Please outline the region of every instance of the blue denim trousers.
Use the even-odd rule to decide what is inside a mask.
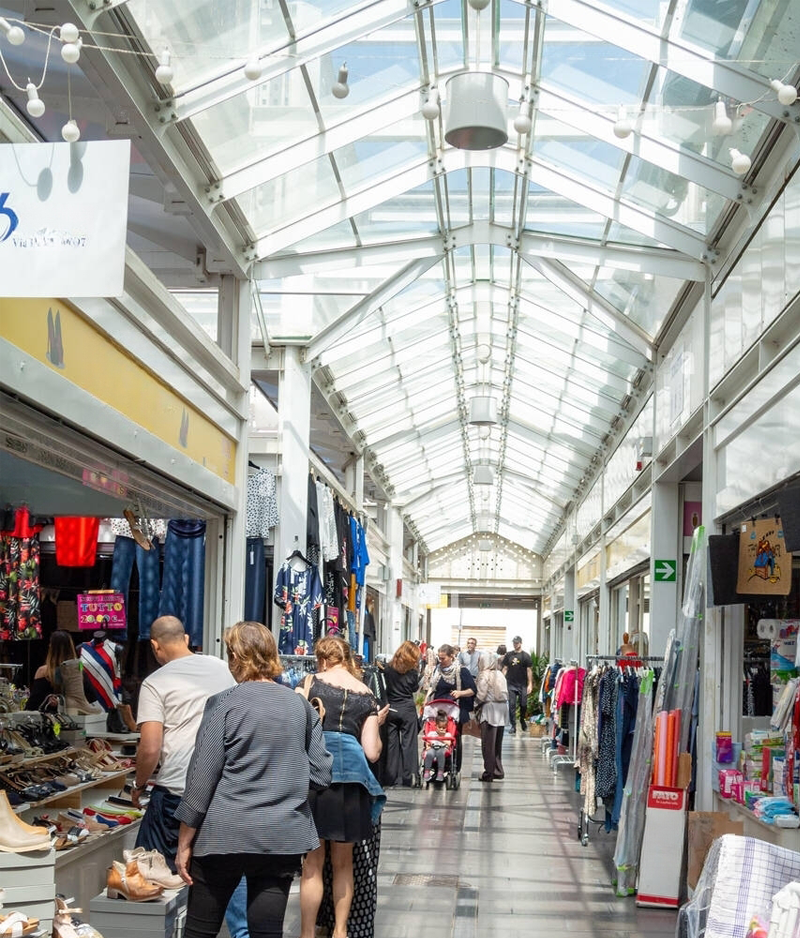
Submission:
[[[160,586],[160,544],[153,539],[150,551],[143,550],[132,538],[118,535],[115,540],[110,585],[113,590],[123,593],[125,600],[126,614],[130,615],[129,597],[130,579],[135,562],[139,578],[139,639],[149,639],[151,624],[159,614]]]
[[[249,933],[247,919],[247,879],[243,876],[229,901],[225,914],[225,921],[231,938],[249,938]]]
[[[200,646],[203,642],[205,553],[205,538],[206,522],[197,520],[169,520],[164,550],[164,563],[160,604],[158,612],[159,616],[171,615],[181,620],[193,646]]]

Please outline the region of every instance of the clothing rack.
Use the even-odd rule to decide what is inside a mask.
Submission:
[[[580,665],[575,658],[569,660],[566,665],[561,666],[567,669],[574,666],[576,672],[575,676],[574,697],[572,704],[572,709],[568,716],[566,729],[570,736],[570,752],[561,754],[556,751],[550,750],[556,754],[550,755],[550,764],[555,775],[560,765],[577,766],[577,746],[579,730],[578,709],[580,704],[579,697],[580,686],[578,673]],[[570,730],[570,722],[574,722],[574,729]]]
[[[586,655],[587,662],[608,661],[624,661],[626,656],[618,655]],[[631,661],[652,662],[663,662],[663,656],[645,656],[634,655],[630,656]]]

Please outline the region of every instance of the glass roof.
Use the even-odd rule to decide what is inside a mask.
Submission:
[[[407,516],[430,552],[475,532],[494,533],[541,554],[634,389],[651,374],[656,343],[687,278],[704,279],[703,256],[742,188],[731,167],[730,148],[754,155],[782,115],[768,79],[797,80],[797,52],[785,37],[798,34],[798,5],[756,0],[602,0],[551,0],[543,7],[518,0],[494,0],[481,12],[464,0],[292,0],[284,4],[246,0],[129,0],[97,18],[97,32],[113,25],[155,56],[169,48],[175,75],[169,88],[155,82],[152,62],[134,57],[151,92],[171,105],[164,137],[171,146],[191,150],[203,172],[190,181],[195,192],[217,192],[208,215],[257,257],[252,266],[271,344],[302,341],[330,396],[339,392],[388,496]],[[465,71],[490,71],[507,81],[506,144],[493,150],[465,151],[446,143],[448,78]],[[478,395],[496,399],[498,421],[482,433],[469,422],[470,401]],[[475,465],[491,465],[495,483],[485,487],[472,481]],[[730,132],[717,137],[713,123],[720,101],[731,122]],[[420,109],[433,93],[440,103],[439,116],[427,120]],[[242,66],[258,61],[259,78],[246,77]],[[204,301],[196,301],[198,322],[210,316]],[[530,133],[515,127],[519,115],[530,117]]]

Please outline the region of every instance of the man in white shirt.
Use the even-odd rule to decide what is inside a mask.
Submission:
[[[475,679],[478,675],[478,664],[480,657],[480,652],[477,651],[477,640],[473,637],[469,637],[466,643],[466,650],[459,653],[458,658],[460,666],[467,668]]]
[[[140,689],[137,716],[141,737],[137,755],[136,780],[132,795],[133,806],[138,806],[140,796],[159,763],[161,763],[148,806],[139,829],[136,845],[162,853],[173,872],[180,824],[173,816],[183,794],[188,766],[194,750],[195,740],[208,697],[234,686],[235,682],[226,663],[209,655],[194,655],[188,646],[188,637],[180,620],[172,616],[163,616],[152,622],[150,642],[156,659],[161,666],[144,681]]]

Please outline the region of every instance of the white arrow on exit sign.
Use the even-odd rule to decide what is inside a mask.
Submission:
[[[674,560],[656,560],[654,564],[654,578],[656,582],[671,582],[676,580],[676,574],[677,562]]]

